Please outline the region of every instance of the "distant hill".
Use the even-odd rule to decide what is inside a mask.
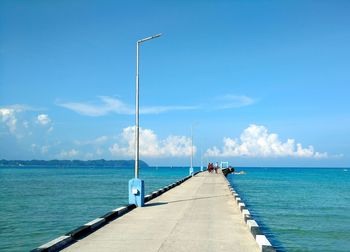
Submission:
[[[102,159],[98,160],[90,160],[86,161],[80,160],[6,160],[2,159],[4,160],[0,160],[0,166],[53,166],[76,167],[113,167],[130,168],[134,167],[134,160],[106,160]],[[148,167],[148,164],[146,162],[139,160],[139,167]]]

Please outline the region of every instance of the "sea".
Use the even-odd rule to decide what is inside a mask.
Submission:
[[[134,176],[133,168],[81,167],[35,167],[31,166],[13,167],[2,167],[0,169],[0,251],[29,251],[90,221],[116,208],[127,204],[127,188],[128,180]],[[347,169],[303,168],[236,168],[237,171],[246,171],[243,175],[229,175],[228,179],[245,203],[253,216],[274,247],[279,251],[350,251],[350,173]],[[164,186],[172,183],[188,175],[189,167],[149,167],[140,169],[140,176],[145,182],[145,192],[149,193]]]
[[[330,168],[238,168],[237,171],[246,171],[244,175],[229,175],[228,179],[247,207],[254,218],[277,251],[308,251],[341,252],[350,251],[350,173],[350,169]]]

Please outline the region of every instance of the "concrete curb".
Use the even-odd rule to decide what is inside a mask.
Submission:
[[[31,251],[50,251],[48,252],[54,251],[58,251],[63,248],[65,247],[73,241],[73,238],[69,236],[61,236],[57,238],[45,244],[44,244],[37,248]]]
[[[31,252],[52,252],[59,251],[71,245],[81,239],[89,235],[110,222],[135,209],[137,205],[131,204],[124,206],[120,207],[109,212],[100,217],[93,220],[67,233],[66,234],[46,243],[35,249],[31,250]],[[180,180],[153,192],[151,194],[145,195],[144,202],[148,202],[173,188],[181,184],[192,177],[191,175]],[[196,172],[192,175],[194,176],[201,172]]]
[[[227,182],[228,187],[234,198],[237,205],[248,228],[260,248],[262,252],[276,252],[276,250],[271,244],[267,238],[262,232],[259,227],[259,226],[256,221],[252,218],[250,213],[245,204],[239,196],[237,192],[233,189],[230,183],[227,179],[226,176],[224,176]]]

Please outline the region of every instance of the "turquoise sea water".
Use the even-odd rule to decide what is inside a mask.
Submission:
[[[134,176],[134,169],[101,168],[28,167],[11,168],[0,167],[0,251],[28,251],[39,246],[120,206],[127,204],[128,198],[127,192],[128,180]],[[153,168],[140,169],[140,176],[145,182],[145,191],[148,193],[174,182],[188,175],[188,168]]]
[[[127,181],[133,177],[133,169],[103,168],[26,167],[10,168],[0,167],[0,251],[27,251],[45,243],[111,210],[127,203]],[[257,221],[274,246],[280,251],[350,251],[350,173],[341,169],[325,169],[253,168],[240,168],[248,173],[244,175],[229,175],[228,178],[242,198]],[[151,167],[140,170],[140,175],[145,181],[146,192],[150,192],[173,182],[188,175],[188,168]]]
[[[238,171],[243,170],[248,173],[244,175],[229,175],[228,179],[245,203],[247,207],[273,245],[280,251],[350,251],[350,172],[345,169],[267,168],[239,168]]]

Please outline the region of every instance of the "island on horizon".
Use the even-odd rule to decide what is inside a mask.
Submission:
[[[58,159],[52,160],[8,160],[2,159],[0,162],[0,166],[9,166],[13,167],[22,166],[53,166],[76,167],[107,167],[130,168],[134,168],[135,160],[107,160],[103,159],[95,160],[56,160]],[[139,167],[144,168],[150,166],[145,162],[141,160],[139,162]]]

